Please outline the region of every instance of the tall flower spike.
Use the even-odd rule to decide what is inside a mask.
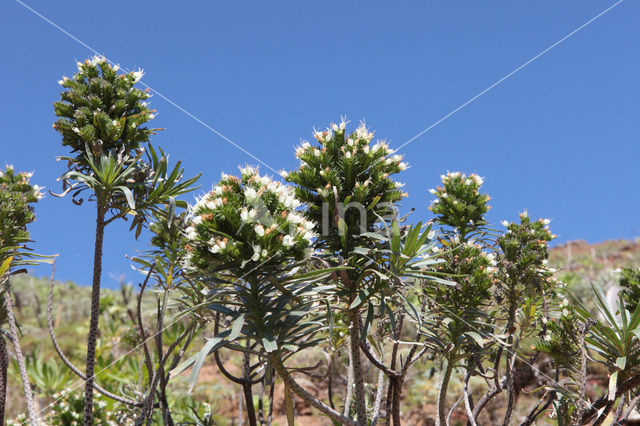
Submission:
[[[476,174],[466,175],[459,172],[449,172],[445,175],[441,175],[442,187],[433,188],[429,192],[437,197],[431,204],[429,208],[436,216],[440,223],[450,226],[460,233],[464,235],[487,223],[484,216],[491,207],[486,204],[491,198],[486,194],[479,193],[485,180]]]
[[[367,237],[362,235],[364,231],[372,231],[376,222],[382,217],[391,217],[393,205],[406,196],[391,176],[407,168],[400,155],[393,156],[386,143],[379,141],[372,145],[373,133],[362,123],[350,134],[345,131],[347,123],[343,118],[338,125],[334,124],[324,131],[314,131],[315,145],[305,142],[296,149],[296,155],[301,162],[300,168],[287,174],[285,179],[298,185],[296,195],[307,206],[306,217],[317,224],[315,231],[319,236],[316,242],[316,246],[333,250],[349,250]],[[338,219],[342,214],[344,225],[339,225]],[[348,207],[336,203],[347,203]]]

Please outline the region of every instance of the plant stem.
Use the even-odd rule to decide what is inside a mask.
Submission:
[[[353,362],[353,370],[355,386],[355,399],[358,424],[363,425],[367,425],[367,413],[365,399],[364,376],[360,351],[360,345],[359,314],[357,310],[351,311],[350,346]]]
[[[27,406],[27,410],[29,417],[31,426],[35,426],[39,424],[37,413],[35,411],[33,396],[26,368],[25,360],[19,343],[16,323],[9,288],[7,288],[4,293],[5,305],[7,315],[7,319],[9,323],[11,337],[21,377]]]
[[[248,351],[243,354],[243,367],[242,365],[244,383],[243,384],[243,391],[244,395],[248,421],[250,426],[257,426],[256,418],[256,414],[253,400],[252,387],[251,375],[250,358],[250,353]],[[247,349],[249,349],[249,342],[247,342]]]
[[[94,256],[93,275],[91,299],[91,309],[85,372],[86,376],[84,404],[84,426],[93,425],[93,397],[94,379],[95,351],[98,332],[100,300],[100,291],[102,267],[102,260],[106,207],[103,197],[97,193],[97,203],[96,232],[94,248]]]
[[[55,270],[55,261],[52,268],[52,272],[49,284],[49,288],[47,306],[47,319],[50,338],[54,348],[59,357],[68,368],[75,374],[84,381],[86,377],[83,372],[70,361],[62,351],[55,334],[52,311],[53,307],[53,294]],[[99,392],[105,396],[127,405],[137,407],[141,407],[142,403],[114,394],[94,383],[94,388]]]
[[[503,423],[503,426],[507,426],[510,424],[513,413],[513,407],[515,400],[514,368],[515,364],[519,339],[516,340],[516,344],[513,343],[514,341],[513,331],[515,323],[516,304],[515,300],[511,302],[507,326],[507,331],[509,335],[507,342],[508,345],[511,349],[509,356],[506,357],[505,373],[506,373],[507,402],[507,406]]]
[[[347,417],[342,415],[338,412],[330,407],[308,392],[293,379],[283,364],[280,358],[280,355],[272,353],[269,357],[272,365],[278,374],[291,390],[312,406],[340,424],[350,426],[359,426],[356,422]]]
[[[0,424],[5,425],[4,419],[7,392],[7,381],[8,355],[5,342],[4,337],[0,335]]]
[[[439,391],[438,400],[437,406],[438,418],[437,426],[446,426],[447,424],[446,416],[445,412],[446,396],[449,383],[453,368],[453,363],[451,359],[447,359],[447,363],[446,367]]]
[[[343,410],[343,415],[348,416],[350,415],[351,408],[352,402],[354,380],[353,367],[353,359],[351,349],[348,353],[347,378],[347,386],[344,405]],[[348,338],[350,341],[351,337]]]

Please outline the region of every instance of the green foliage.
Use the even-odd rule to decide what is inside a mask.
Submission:
[[[585,323],[576,315],[574,307],[569,304],[567,299],[563,298],[560,304],[554,309],[555,313],[549,320],[546,316],[541,317],[542,327],[541,333],[542,339],[535,345],[535,349],[541,353],[549,356],[553,361],[556,366],[567,369],[571,373],[575,373],[580,367],[580,344],[579,339],[586,331]]]
[[[441,175],[443,186],[429,191],[437,197],[429,207],[439,223],[454,228],[464,239],[475,230],[487,224],[484,216],[490,208],[487,203],[491,198],[487,195],[479,192],[484,180],[478,175],[472,174],[468,176],[459,172],[448,172],[447,175]]]
[[[444,342],[436,346],[437,352],[444,352],[449,359],[455,359],[463,348],[462,357],[472,352],[478,361],[485,342],[491,340],[484,337],[484,333],[491,333],[490,317],[486,311],[491,302],[491,291],[497,280],[497,267],[496,255],[484,228],[487,223],[484,217],[489,208],[487,204],[490,197],[479,192],[484,179],[474,174],[468,176],[459,172],[449,172],[441,177],[443,186],[429,191],[437,197],[428,208],[436,215],[435,223],[442,227],[444,236],[440,238],[441,247],[436,247],[436,251],[441,251],[441,262],[437,266],[437,272],[448,277],[448,282],[436,282],[423,288],[432,309],[424,325]]]
[[[87,144],[91,147],[94,156],[99,156],[102,152],[115,153],[124,150],[127,154],[141,147],[141,143],[147,142],[153,131],[141,126],[155,117],[145,101],[152,95],[133,86],[142,78],[142,71],[132,72],[128,74],[118,74],[119,66],[112,66],[104,57],[95,56],[78,64],[78,72],[71,78],[64,77],[58,82],[65,89],[60,96],[61,100],[54,103],[54,111],[59,118],[52,127],[62,135],[62,144],[68,146],[77,156],[71,160],[79,171],[86,174],[91,172],[91,167],[84,155]]]
[[[16,173],[12,166],[6,166],[5,170],[0,172],[0,266],[11,256],[15,262],[28,254],[25,244],[29,242],[29,233],[26,226],[35,220],[33,205],[42,197],[40,193],[41,188],[30,184],[31,173],[22,172]],[[2,271],[1,276],[6,271]]]
[[[391,216],[393,205],[407,195],[400,190],[402,185],[391,179],[391,175],[396,174],[407,167],[400,155],[390,155],[394,153],[383,141],[370,146],[374,134],[367,130],[363,122],[352,134],[345,134],[346,123],[342,121],[339,125],[334,124],[325,130],[314,134],[317,144],[303,143],[295,152],[301,163],[300,168],[284,175],[287,181],[295,183],[297,197],[307,206],[306,217],[316,224],[317,239],[315,245],[333,252],[340,251],[344,254],[350,253],[354,247],[367,245],[371,240],[363,233],[373,231],[375,222]],[[362,219],[358,206],[364,206],[367,214]]]
[[[78,426],[83,424],[83,419],[84,401],[81,393],[69,389],[65,389],[60,392],[53,395],[54,400],[59,400],[52,406],[51,411],[47,417],[47,421],[53,426]],[[103,396],[97,394],[94,396],[95,402],[95,411],[93,421],[95,425],[106,426],[115,426],[133,422],[134,418],[125,411],[115,408],[110,408],[113,404],[107,402]]]
[[[183,413],[184,420],[182,424],[191,426],[214,426],[218,424],[215,419],[215,413],[214,409],[210,404],[206,403],[202,403],[200,404],[195,404],[189,407],[187,412]]]
[[[549,220],[543,219],[532,221],[526,212],[520,214],[520,224],[503,222],[508,231],[497,240],[502,253],[499,259],[501,272],[500,285],[496,294],[499,301],[506,298],[511,303],[518,303],[521,297],[541,294],[553,288],[557,283],[553,271],[545,267],[548,256],[548,242],[556,237],[548,229]]]
[[[66,387],[70,385],[73,378],[72,373],[62,364],[53,359],[44,359],[42,350],[38,348],[34,351],[26,356],[26,364],[29,377],[32,383],[40,393],[48,397],[56,393],[61,391]]]
[[[640,304],[640,269],[630,268],[623,268],[619,280],[619,285],[621,289],[622,295],[626,308],[633,313]]]
[[[589,330],[589,334],[586,340],[589,344],[589,348],[599,356],[592,359],[605,366],[610,373],[609,386],[609,396],[614,401],[617,386],[631,375],[640,373],[640,305],[632,312],[626,310],[622,296],[614,308],[610,307],[602,290],[597,284],[593,283],[594,297],[600,318],[594,317],[579,301],[575,311],[583,321],[594,321],[593,325]]]
[[[432,313],[436,315],[447,336],[447,341],[453,343],[456,347],[466,343],[473,343],[478,331],[486,332],[487,328],[482,324],[488,319],[485,310],[491,303],[491,290],[496,281],[496,257],[494,253],[487,253],[481,244],[470,242],[461,243],[454,238],[442,239],[444,252],[441,256],[442,262],[437,265],[437,271],[448,277],[449,282],[443,283],[436,282],[425,287],[425,291],[434,302]]]

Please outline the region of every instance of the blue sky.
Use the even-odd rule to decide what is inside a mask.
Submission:
[[[393,147],[397,147],[610,6],[614,1],[579,1],[405,2],[393,6],[388,2],[260,2],[165,2],[161,1],[59,2],[24,0],[26,4],[124,68],[144,67],[143,81],[275,169],[291,169],[298,165],[292,151],[302,138],[310,139],[313,127],[322,128],[344,115],[355,125],[362,119]],[[415,207],[414,220],[428,219],[429,188],[438,185],[441,172],[458,170],[478,173],[486,178],[485,190],[493,197],[490,220],[515,219],[524,208],[533,216],[550,218],[559,243],[580,238],[591,242],[640,236],[638,191],[640,63],[637,47],[640,43],[640,3],[626,0],[610,11],[402,149],[411,167],[400,176],[410,194],[403,207]],[[54,119],[51,103],[59,98],[58,78],[74,73],[76,63],[93,53],[18,3],[10,0],[1,2],[0,89],[0,161],[34,173],[33,182],[59,192],[57,178],[65,169],[54,157],[67,154],[51,125]],[[38,220],[31,228],[37,253],[58,253],[57,278],[88,284],[91,280],[95,212],[92,205],[74,206],[70,200],[48,196],[37,205]],[[190,176],[202,171],[201,186],[208,189],[224,171],[235,173],[237,165],[257,162],[157,95],[150,100],[159,113],[153,124],[167,129],[152,139],[175,159],[182,159]],[[105,243],[104,286],[114,286],[119,276],[137,280],[125,256],[146,248],[145,234],[137,242],[124,224],[109,225]],[[37,267],[34,274],[48,275],[48,268]]]

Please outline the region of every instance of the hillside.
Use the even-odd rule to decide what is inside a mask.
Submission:
[[[60,392],[71,389],[73,397],[81,398],[82,384],[59,360],[53,349],[47,330],[47,307],[48,279],[17,275],[12,281],[16,312],[21,328],[23,349],[28,355],[29,373],[37,395],[40,408],[45,415],[61,405],[56,400]],[[131,344],[132,323],[130,319],[135,305],[135,290],[126,286],[119,290],[104,289],[102,296],[101,336],[99,342],[98,367],[98,382],[114,391],[135,397],[138,387],[130,379],[145,380],[141,372],[142,355]],[[579,297],[588,297],[588,282],[594,280],[609,287],[614,281],[616,268],[640,265],[640,241],[615,240],[596,244],[575,241],[552,248],[549,262],[560,271],[560,278],[568,284],[568,289]],[[177,421],[193,422],[193,409],[201,419],[209,415],[219,424],[239,424],[238,408],[242,403],[241,389],[224,379],[213,362],[207,361],[192,394],[187,391],[188,371],[171,384],[171,399],[177,407]],[[82,367],[89,312],[88,306],[89,288],[69,283],[55,282],[53,317],[59,342],[63,350],[77,366]],[[408,424],[432,424],[436,397],[437,366],[429,360],[418,364],[409,377],[404,414]],[[10,366],[10,378],[8,394],[8,419],[18,415],[24,405],[16,362]],[[301,425],[330,424],[324,418],[314,415],[312,409],[301,401],[294,398],[294,404],[297,415],[296,423]],[[277,396],[283,393],[282,383],[277,382],[274,390],[276,395],[273,413],[276,424],[286,424],[284,400]],[[144,319],[151,319],[155,313],[156,297],[152,292],[146,292],[142,305]],[[300,380],[312,386],[316,395],[326,399],[327,388],[324,380],[301,376]],[[131,421],[121,407],[101,398],[110,410],[123,414],[118,420],[124,425]],[[239,363],[237,358],[224,358],[225,365],[232,371],[237,371]],[[452,420],[464,421],[464,410],[455,410]],[[336,371],[332,379],[339,383],[346,379]],[[321,355],[311,351],[312,363],[322,359]],[[193,351],[201,345],[201,338],[196,338]],[[459,381],[454,380],[452,388],[463,386]],[[211,336],[211,330],[205,330],[200,336]],[[66,402],[73,402],[73,398],[65,397]],[[153,324],[149,322],[149,330],[153,330]],[[340,395],[333,395],[338,402]],[[336,357],[345,357],[341,352]],[[208,404],[197,403],[198,399]]]

